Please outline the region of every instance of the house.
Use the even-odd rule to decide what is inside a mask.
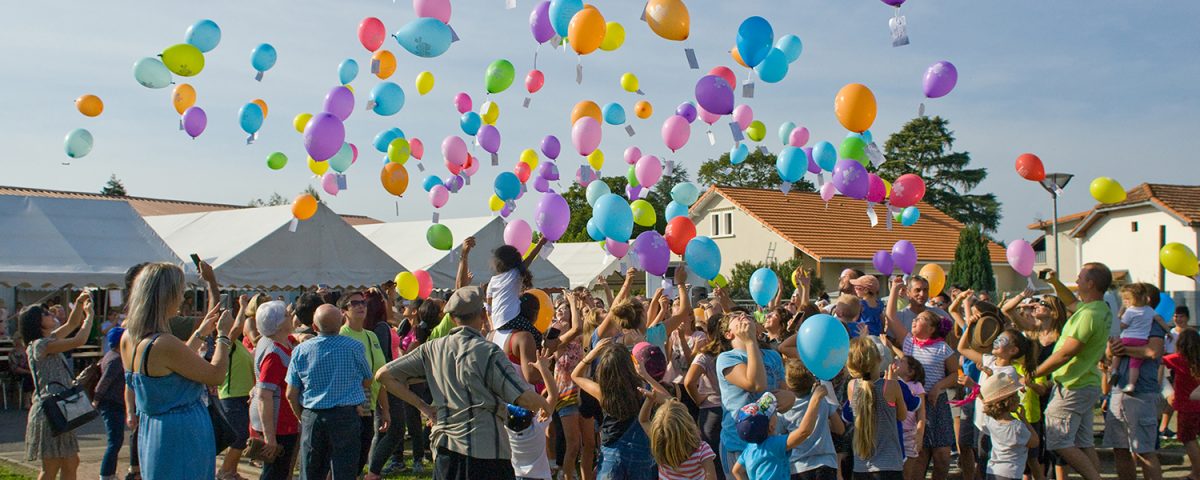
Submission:
[[[953,261],[959,235],[964,225],[924,202],[917,205],[921,213],[919,223],[910,227],[903,227],[897,221],[889,231],[886,224],[886,209],[880,205],[872,205],[880,223],[872,228],[867,215],[868,202],[837,196],[826,204],[816,192],[792,192],[787,194],[774,190],[713,186],[691,207],[690,216],[696,225],[698,234],[712,238],[722,253],[721,273],[729,276],[734,265],[740,262],[786,261],[795,257],[801,257],[805,266],[813,269],[829,291],[835,291],[841,270],[854,268],[878,274],[871,261],[877,250],[889,250],[898,240],[912,241],[918,253],[918,268],[927,263],[936,263],[948,272]],[[998,291],[1014,291],[1023,289],[1027,282],[1017,275],[1007,263],[1004,247],[990,241],[988,246]]]

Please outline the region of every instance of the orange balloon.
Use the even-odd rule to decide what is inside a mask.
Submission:
[[[603,124],[601,109],[596,103],[589,100],[585,100],[576,104],[571,113],[571,123],[572,127],[580,118],[586,117],[590,117]]]
[[[741,57],[739,52],[736,46],[730,50],[731,56],[735,62],[744,67],[749,68],[749,66],[745,63]]]
[[[103,102],[98,96],[87,94],[77,98],[75,102],[79,112],[84,115],[90,117],[95,117],[100,115],[103,110]]]
[[[195,104],[196,100],[196,91],[192,85],[185,83],[180,83],[173,89],[172,102],[175,109],[180,115]]]
[[[678,41],[686,40],[690,32],[690,16],[687,8],[682,0],[650,0],[645,7],[645,19],[652,31],[664,39]]]
[[[397,65],[395,56],[388,50],[381,49],[375,52],[372,56],[372,61],[378,61],[379,65],[376,76],[381,79],[387,79],[395,72]]]
[[[266,118],[268,113],[268,109],[267,105],[265,101],[261,99],[255,99],[250,102],[256,104],[262,108],[264,120]]]
[[[835,112],[841,124],[848,130],[853,132],[862,133],[870,128],[877,115],[877,109],[876,100],[872,92],[864,85],[855,83],[844,86],[838,93],[835,99]]]
[[[405,193],[409,182],[408,173],[402,164],[391,162],[388,162],[381,171],[381,181],[385,190],[394,195],[401,196]]]
[[[606,22],[602,14],[593,5],[585,5],[583,9],[574,15],[570,21],[568,28],[568,41],[574,51],[581,55],[589,54],[599,48],[607,32]]]
[[[653,113],[653,106],[647,101],[643,100],[636,103],[634,108],[635,114],[638,118],[642,119],[646,119],[650,117]]]
[[[318,205],[318,201],[311,195],[306,193],[298,196],[294,199],[292,206],[292,213],[295,218],[302,221],[307,220],[317,213]]]

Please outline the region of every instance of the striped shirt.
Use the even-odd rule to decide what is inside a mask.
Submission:
[[[362,344],[351,338],[339,335],[321,335],[302,343],[294,349],[288,366],[287,383],[301,390],[301,406],[306,409],[327,409],[337,407],[356,406],[365,402],[366,398],[363,391],[363,382],[372,378]]]
[[[479,331],[469,327],[459,326],[450,331],[449,335],[425,343],[406,355],[387,364],[383,369],[401,383],[408,384],[410,379],[424,379],[428,385],[437,415],[430,437],[431,448],[443,447],[460,454],[477,459],[510,459],[510,449],[503,423],[507,416],[507,404],[514,403],[520,395],[531,388],[515,371],[512,364],[499,347],[482,336]]]
[[[703,466],[704,462],[715,458],[715,454],[711,449],[707,442],[700,441],[697,447],[688,459],[675,468],[670,468],[663,465],[659,465],[659,480],[703,480],[706,478]]]
[[[918,346],[914,343],[912,335],[907,335],[904,340],[902,349],[905,355],[915,358],[925,370],[925,377],[924,388],[928,391],[932,390],[933,386],[947,376],[945,361],[956,353],[944,340],[925,346]]]

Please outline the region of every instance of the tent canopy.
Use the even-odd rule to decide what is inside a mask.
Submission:
[[[136,264],[146,262],[167,262],[182,265],[190,277],[195,275],[195,268],[182,260],[128,203],[116,201],[0,195],[0,231],[4,232],[5,240],[0,243],[0,284],[29,288],[54,288],[65,285],[86,286],[102,288],[123,288],[125,270]]]
[[[364,237],[324,204],[320,204],[317,213],[309,219],[298,223],[294,232],[289,230],[293,218],[290,206],[267,207],[148,217],[147,221],[179,256],[185,258],[194,252],[213,266],[219,282],[224,286],[236,288],[274,288],[283,289],[322,284],[345,288],[378,285],[403,270],[402,266]]]
[[[620,273],[620,260],[613,256],[609,255],[594,242],[583,242],[579,243],[557,243],[548,257],[549,261],[566,275],[572,288],[580,286],[590,288],[596,283],[597,278],[602,276],[606,277],[614,273]]]
[[[474,276],[473,284],[485,283],[493,274],[491,263],[492,251],[504,244],[503,234],[506,223],[499,217],[471,217],[473,218],[443,219],[439,222],[449,228],[453,234],[456,245],[451,251],[441,251],[429,246],[424,235],[430,224],[424,221],[398,222],[355,226],[355,228],[393,258],[403,262],[411,268],[426,270],[431,276],[435,288],[453,288],[461,255],[461,240],[473,235],[477,241],[468,265]],[[541,288],[564,287],[568,286],[568,278],[546,258],[536,258],[529,269],[534,277],[534,286]]]

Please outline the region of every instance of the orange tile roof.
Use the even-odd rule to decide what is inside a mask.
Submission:
[[[1072,234],[1077,237],[1084,235],[1101,213],[1113,209],[1146,203],[1158,206],[1190,226],[1200,226],[1200,186],[1159,184],[1144,183],[1127,191],[1127,198],[1122,202],[1111,204],[1099,204],[1092,209],[1083,223],[1076,227]]]
[[[960,230],[965,226],[923,201],[917,205],[921,213],[920,221],[914,227],[903,227],[895,222],[891,231],[886,229],[886,211],[881,204],[875,206],[880,225],[872,228],[866,215],[866,202],[837,195],[827,206],[816,192],[793,192],[786,195],[777,190],[767,190],[713,186],[696,205],[702,205],[712,195],[721,195],[743,211],[805,253],[819,260],[848,259],[869,261],[877,250],[889,250],[898,240],[907,239],[915,245],[920,261],[953,261]],[[994,242],[989,242],[989,253],[993,263],[1007,263],[1005,249]]]
[[[1061,228],[1064,224],[1079,220],[1081,220],[1091,213],[1091,210],[1088,210],[1080,212],[1057,218]],[[1043,220],[1027,225],[1027,229],[1034,230],[1043,230],[1051,227],[1053,222],[1050,220]]]

